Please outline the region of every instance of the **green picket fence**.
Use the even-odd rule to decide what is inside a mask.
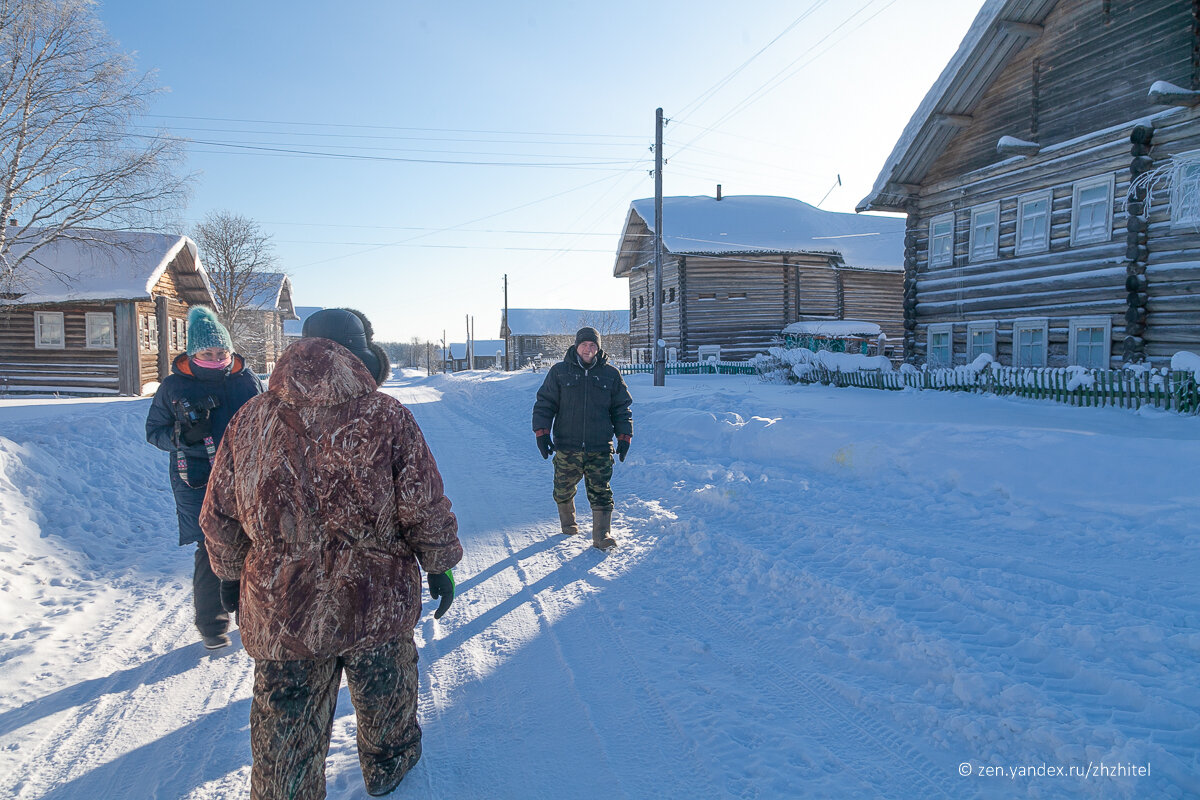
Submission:
[[[753,366],[745,362],[730,362],[719,361],[715,362],[666,362],[665,369],[665,375],[690,375],[711,374],[734,375],[756,375],[757,371]],[[630,363],[614,365],[624,374],[643,373],[653,373],[655,366],[651,363]]]
[[[1067,369],[1006,367],[993,364],[979,371],[963,367],[943,369],[884,372],[873,370],[837,372],[815,365],[797,382],[889,390],[903,389],[964,391],[1050,400],[1076,406],[1138,408],[1145,405],[1186,414],[1200,414],[1200,388],[1192,372],[1155,369],[1137,372],[1129,370],[1090,370],[1083,372]]]

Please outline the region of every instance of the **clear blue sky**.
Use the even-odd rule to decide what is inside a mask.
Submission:
[[[982,0],[801,0],[790,2],[691,0],[595,3],[366,0],[339,5],[308,0],[190,3],[108,0],[99,11],[112,36],[169,90],[157,98],[145,123],[190,139],[188,168],[200,174],[184,221],[189,227],[211,210],[226,210],[255,219],[273,236],[282,269],[292,275],[297,305],[358,307],[372,319],[381,340],[465,338],[465,316],[474,315],[477,339],[497,338],[506,272],[510,307],[625,308],[627,283],[612,277],[615,248],[631,200],[652,195],[654,112],[661,105],[667,118],[664,181],[666,195],[743,194],[781,195],[817,203],[842,175],[822,208],[849,212],[866,195],[902,128],[961,41]]]

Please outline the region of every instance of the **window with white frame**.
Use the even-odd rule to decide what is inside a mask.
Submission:
[[[1013,325],[1013,365],[1019,367],[1045,367],[1047,363],[1047,349],[1048,323],[1046,319],[1027,319],[1015,321]]]
[[[971,214],[970,243],[970,261],[981,261],[997,258],[998,251],[999,202],[973,208]]]
[[[927,365],[932,368],[948,367],[953,365],[953,325],[949,323],[930,325],[927,330]]]
[[[1068,352],[1071,364],[1097,369],[1108,369],[1111,352],[1111,317],[1083,317],[1070,320]]]
[[[138,319],[140,349],[145,352],[156,352],[158,348],[157,342],[158,338],[157,316],[154,314],[141,314]]]
[[[1075,245],[1109,241],[1111,237],[1111,223],[1113,202],[1114,176],[1111,174],[1074,183],[1071,224],[1071,244]]]
[[[982,354],[986,354],[995,359],[996,355],[996,323],[992,320],[987,322],[976,322],[968,323],[967,330],[967,362],[971,363]]]
[[[87,312],[86,317],[86,347],[90,349],[111,349],[115,347],[114,326],[114,317],[113,313],[97,312]]]
[[[1200,150],[1175,157],[1175,166],[1171,179],[1171,221],[1173,226],[1194,228],[1200,226]]]
[[[933,218],[930,222],[929,231],[929,265],[932,267],[950,265],[953,261],[954,214],[950,213]]]
[[[1015,251],[1018,255],[1045,251],[1049,249],[1051,212],[1052,208],[1052,194],[1050,190],[1024,195],[1018,198],[1017,226]]]
[[[39,349],[65,349],[65,329],[63,312],[35,312],[35,347]]]

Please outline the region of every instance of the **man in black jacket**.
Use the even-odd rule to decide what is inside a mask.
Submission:
[[[555,474],[553,496],[558,507],[562,533],[570,535],[578,533],[575,515],[574,498],[579,481],[583,479],[593,515],[593,546],[604,550],[616,544],[610,536],[613,500],[610,484],[613,468],[613,436],[617,438],[616,453],[624,461],[632,439],[632,399],[619,371],[609,364],[601,348],[601,337],[594,328],[584,327],[577,332],[575,342],[562,361],[552,366],[538,392],[533,411],[532,424],[539,450],[544,459],[554,454]]]

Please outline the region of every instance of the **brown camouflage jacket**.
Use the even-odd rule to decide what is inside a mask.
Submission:
[[[455,517],[433,457],[409,409],[379,391],[365,366],[352,353],[329,340],[309,337],[292,344],[279,359],[267,392],[245,403],[226,429],[214,463],[200,520],[213,570],[221,579],[242,581],[239,624],[246,653],[259,660],[300,660],[331,657],[369,648],[410,635],[420,615],[422,582],[418,564],[428,572],[444,572],[462,558]]]

